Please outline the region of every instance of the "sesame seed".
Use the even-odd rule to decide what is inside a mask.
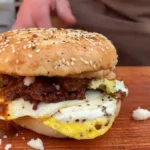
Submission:
[[[99,45],[102,45],[101,41],[100,43],[99,41]]]
[[[71,63],[71,64],[73,67],[75,63],[74,62],[73,60]]]
[[[89,62],[88,61],[84,61],[85,64],[89,64]]]
[[[109,40],[107,40],[109,45],[113,48],[115,49],[115,48],[111,41]]]
[[[28,48],[31,48],[32,45],[30,44],[28,44]]]
[[[39,43],[36,43],[36,45],[39,45]]]
[[[90,61],[90,65],[93,65],[93,63],[90,59],[89,63]]]
[[[38,53],[39,51],[40,53],[40,49],[39,49],[34,50]]]
[[[100,35],[103,39],[108,40],[106,37],[101,34],[102,35]]]
[[[26,49],[28,47],[24,45],[23,48]]]
[[[96,44],[94,43],[91,44],[94,46],[96,46]]]
[[[71,66],[70,65],[69,61],[66,61],[67,66]]]
[[[84,61],[84,60],[81,56],[80,59],[83,63]]]
[[[14,50],[13,48],[12,53],[15,53],[15,49]]]
[[[28,54],[28,57],[31,58],[32,58],[32,54]]]
[[[38,40],[37,39],[32,42],[35,42],[35,44]]]
[[[7,63],[9,60],[7,57],[5,61]]]
[[[93,48],[91,48],[90,51],[93,52]]]
[[[17,41],[17,44],[20,44],[21,42],[22,41]]]
[[[16,61],[16,64],[20,63],[19,62],[18,58]]]
[[[57,66],[55,66],[54,68],[56,71],[57,67]]]
[[[64,58],[62,58],[62,62],[65,63],[66,62]]]
[[[8,44],[7,44],[3,47],[8,47]]]
[[[2,50],[0,50],[0,53],[2,53]]]
[[[5,51],[5,48],[2,48],[2,51]]]
[[[107,56],[107,51],[105,51],[104,52]]]
[[[31,43],[31,44],[34,48],[35,44],[35,43]]]
[[[97,69],[96,65],[93,65],[94,69]]]
[[[104,48],[101,48],[102,51],[105,51]]]
[[[71,58],[72,61],[76,61],[76,59],[75,58]]]
[[[9,41],[9,39],[7,39],[6,42],[7,44]]]

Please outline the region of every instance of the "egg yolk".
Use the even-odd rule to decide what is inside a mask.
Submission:
[[[45,125],[48,126],[57,131],[68,137],[80,140],[81,139],[93,139],[101,135],[102,135],[107,132],[112,125],[113,122],[115,118],[116,117],[112,116],[110,117],[105,117],[99,118],[95,120],[91,121],[79,122],[69,123],[65,122],[61,122],[53,118],[49,118],[45,119],[42,120]]]

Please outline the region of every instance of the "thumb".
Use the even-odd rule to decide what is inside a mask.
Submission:
[[[56,0],[56,8],[57,14],[63,22],[67,24],[68,25],[72,25],[76,23],[76,20],[72,13],[71,8],[70,10],[70,5],[68,1],[69,0]]]

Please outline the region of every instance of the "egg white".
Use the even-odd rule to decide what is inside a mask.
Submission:
[[[37,111],[32,109],[33,106],[34,105],[27,101],[24,101],[23,98],[20,98],[10,102],[8,105],[7,114],[5,118],[1,115],[1,119],[9,120],[13,120],[18,118],[20,117],[29,116],[33,118],[41,118],[52,117],[57,120],[63,122],[73,122],[77,120],[81,121],[86,120],[94,120],[103,116],[107,113],[106,112],[112,115],[114,115],[117,105],[117,100],[110,96],[105,94],[98,91],[88,90],[86,93],[86,99],[82,100],[72,100],[54,103],[49,103],[49,104],[41,102],[38,106],[38,107]],[[104,107],[106,107],[104,112]]]

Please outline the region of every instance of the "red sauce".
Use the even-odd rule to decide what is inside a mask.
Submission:
[[[7,104],[2,104],[1,102],[0,107],[0,116],[3,116],[4,118],[7,117]]]

